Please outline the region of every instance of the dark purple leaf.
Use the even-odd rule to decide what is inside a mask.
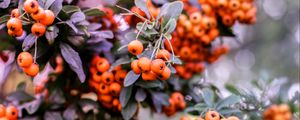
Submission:
[[[113,44],[109,42],[105,40],[106,41],[103,41],[97,44],[95,44],[91,45],[87,48],[90,49],[98,53],[102,52],[106,52],[110,51],[113,45],[111,45]]]
[[[109,63],[113,63],[114,59],[115,61],[115,56],[109,51],[107,52],[103,52],[105,58],[108,59]],[[112,65],[111,64],[111,66],[112,66]]]
[[[139,102],[141,102],[145,100],[147,96],[146,92],[143,90],[145,89],[139,88],[136,93],[135,96],[135,100]]]
[[[85,16],[83,12],[76,12],[72,14],[70,20],[71,21],[73,22],[71,23],[76,23],[82,21],[86,20],[85,19]]]
[[[34,100],[35,98],[27,93],[23,91],[18,91],[14,92],[9,95],[8,96],[6,99],[6,100],[11,101],[24,102]]]
[[[12,0],[2,0],[4,1],[0,2],[0,8],[3,8],[4,9],[8,7],[11,1]]]
[[[56,0],[46,0],[45,4],[44,9],[48,9]],[[40,0],[40,1],[41,1],[42,0]]]
[[[171,77],[168,81],[172,86],[173,84],[173,86],[175,90],[180,90],[181,88],[181,84],[179,82],[179,78],[176,76],[171,76]]]
[[[123,57],[119,59],[112,63],[112,64],[109,71],[112,71],[114,67],[124,64],[127,64],[131,62],[131,59],[128,57]]]
[[[95,31],[101,28],[103,26],[101,24],[97,23],[90,23],[87,27],[89,32],[90,31]]]
[[[17,85],[17,90],[22,91],[24,91],[26,88],[26,82],[22,82]]]
[[[113,32],[109,30],[104,30],[102,31],[97,31],[91,32],[90,31],[91,35],[97,36],[102,38],[111,39],[114,37]]]
[[[86,78],[86,76],[83,70],[82,63],[82,62],[79,55],[72,47],[65,43],[61,43],[60,46],[62,55],[65,60],[69,65],[72,70],[77,73],[77,75],[82,83],[83,82],[84,82]]]
[[[69,20],[69,21],[64,22],[76,33],[78,32],[78,31],[77,27],[73,24],[73,22]]]
[[[87,39],[87,44],[95,44],[99,43],[103,41],[106,41],[106,39],[104,38],[92,36],[88,41]]]
[[[56,17],[58,15],[62,8],[62,6],[63,0],[55,0],[52,4],[50,8],[51,12],[52,10]]]
[[[63,120],[62,116],[60,112],[46,112],[44,115],[44,120]]]
[[[158,92],[153,92],[151,93],[153,98],[156,102],[158,102],[163,105],[168,106],[169,106],[170,102],[169,104],[169,97],[166,93]]]
[[[78,119],[78,114],[76,113],[77,109],[75,105],[73,104],[69,106],[68,107],[63,113],[63,115],[64,119],[69,120],[74,120]]]
[[[60,105],[65,103],[66,101],[65,97],[64,96],[62,90],[61,90],[55,89],[57,90],[52,91],[51,95],[49,97],[49,103]]]
[[[26,110],[29,114],[33,114],[34,113],[38,110],[42,103],[43,98],[41,97],[38,98],[30,102],[24,104],[24,106]]]
[[[128,72],[126,76],[124,81],[124,85],[125,87],[129,86],[133,84],[137,81],[140,76],[140,74],[135,74],[132,70]]]
[[[37,40],[37,37],[35,35],[31,34],[30,34],[27,36],[26,37],[24,40],[23,44],[22,45],[23,51],[27,51],[34,45],[35,41],[36,38]]]
[[[140,80],[142,81],[138,81],[134,84],[143,88],[160,88],[164,85],[160,82],[162,81],[157,80],[153,81],[146,81]]]
[[[120,100],[120,102],[123,108],[124,107],[126,106],[128,102],[131,97],[132,93],[132,90],[133,86],[130,86],[122,88],[122,90],[120,94],[120,99],[119,97]]]

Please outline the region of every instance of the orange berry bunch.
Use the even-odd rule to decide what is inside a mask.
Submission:
[[[153,5],[151,0],[146,0],[146,5],[149,10],[149,12],[151,16],[154,19],[158,16],[160,12],[160,8],[157,8]],[[144,21],[138,17],[134,15],[129,15],[125,17],[125,21],[131,26],[135,26],[137,23],[142,22]],[[140,9],[136,6],[133,6],[130,10],[131,12],[139,14],[140,16],[147,17],[145,13]]]
[[[291,120],[292,118],[292,114],[290,110],[290,107],[286,104],[282,104],[280,105],[272,105],[264,111],[263,116],[264,120]]]
[[[18,109],[15,107],[11,105],[10,105],[6,107],[4,105],[0,104],[0,120],[17,120],[18,118]]]
[[[121,111],[122,107],[119,100],[119,96],[123,85],[123,82],[127,74],[127,71],[123,69],[122,68],[121,66],[117,66],[111,71],[113,72],[109,72],[110,65],[107,59],[97,56],[95,56],[92,61],[90,68],[91,79],[89,81],[89,85],[98,95],[98,99],[104,107],[108,109],[112,109],[114,111]]]
[[[211,110],[211,111],[206,112],[204,119],[200,117],[198,117],[194,119],[193,120],[240,120],[239,118],[235,116],[231,116],[226,118],[221,118],[220,114],[216,111]],[[182,116],[180,120],[192,120],[192,119],[191,118],[187,116]]]
[[[99,8],[100,10],[105,12],[106,14],[104,16],[100,17],[96,17],[96,16],[91,18],[90,21],[93,22],[101,23],[102,26],[103,24],[102,29],[109,29],[113,31],[117,31],[118,29],[118,25],[117,21],[113,18],[114,14],[114,11],[110,8],[106,7],[103,7]]]
[[[30,14],[31,18],[36,21],[31,27],[31,31],[34,35],[39,37],[44,35],[44,34],[46,31],[46,26],[50,25],[54,22],[55,18],[55,17],[54,13],[50,10],[45,10],[39,6],[37,0],[26,0],[23,5],[23,6],[25,13]],[[27,22],[31,22],[29,20],[21,17],[25,17],[20,15],[20,11],[17,8],[13,10],[12,9],[10,21],[9,19],[7,23],[8,33],[9,35],[19,37],[17,36],[21,36],[23,32],[22,27],[22,20],[27,20]]]
[[[168,106],[164,106],[163,109],[164,113],[169,116],[171,116],[175,114],[177,112],[175,111],[180,111],[185,109],[186,107],[186,103],[184,99],[184,96],[179,92],[175,92],[173,93],[172,93],[169,99],[169,101],[170,105]]]
[[[158,50],[157,54],[154,60],[151,60],[147,57],[142,57],[137,60],[132,61],[131,64],[131,68],[135,74],[142,74],[142,79],[146,81],[150,81],[159,79],[161,80],[165,80],[169,79],[171,75],[171,71],[170,68],[167,67],[166,62],[167,61],[170,59],[170,54],[167,50],[163,49],[159,50]],[[143,44],[138,40],[132,40],[128,45],[128,50],[131,54],[136,55],[140,55],[143,51]]]
[[[34,62],[32,55],[28,52],[23,52],[19,54],[17,58],[17,62],[18,64],[23,70],[26,74],[32,77],[36,76],[39,72],[39,66],[35,63]]]

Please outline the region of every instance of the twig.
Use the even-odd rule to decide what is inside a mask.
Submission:
[[[136,37],[137,40],[139,36],[142,30],[142,28],[143,30],[146,23],[146,21],[145,21],[142,26],[140,30],[139,30]]]
[[[38,45],[37,40],[38,37],[35,37],[35,45],[34,58],[34,63],[36,63],[37,53],[37,43]]]
[[[172,53],[172,61],[174,61],[175,54],[171,43],[170,41],[166,36],[166,35],[163,36],[167,39],[168,43],[170,46]]]
[[[133,12],[125,8],[118,5],[115,6],[117,7],[128,12],[129,13],[131,13],[143,20],[146,21],[150,21],[147,19],[135,12]]]

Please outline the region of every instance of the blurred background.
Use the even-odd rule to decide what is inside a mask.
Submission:
[[[229,54],[223,56],[214,64],[210,66],[204,74],[206,79],[220,87],[222,87],[227,82],[241,85],[247,87],[252,80],[263,79],[279,79],[279,81],[290,82],[295,86],[293,91],[300,91],[299,83],[300,65],[299,59],[300,53],[300,24],[299,20],[300,18],[299,13],[300,9],[299,0],[258,0],[256,3],[258,9],[257,20],[257,24],[246,26],[248,25],[235,24],[233,31],[237,34],[237,39],[231,38],[223,38],[225,43],[230,46],[231,50]]]

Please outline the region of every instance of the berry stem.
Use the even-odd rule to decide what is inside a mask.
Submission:
[[[35,45],[34,58],[34,63],[36,63],[37,53],[37,37],[35,37]]]
[[[139,36],[142,30],[142,28],[143,30],[146,23],[146,21],[145,21],[142,26],[140,30],[139,30],[136,37],[137,40]]]
[[[163,36],[167,39],[168,43],[170,46],[172,53],[172,61],[174,61],[175,54],[171,43],[170,41],[166,36],[166,35]]]

